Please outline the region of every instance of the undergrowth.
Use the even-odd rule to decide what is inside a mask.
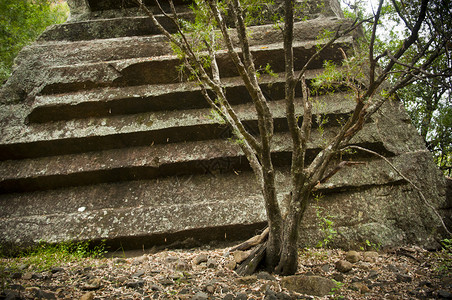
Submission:
[[[450,274],[452,273],[452,239],[445,239],[441,241],[442,250],[436,253],[436,254],[438,261],[437,271],[441,273]]]
[[[83,241],[81,242],[65,242],[56,244],[52,244],[41,242],[35,246],[30,248],[24,249],[18,252],[13,256],[9,255],[5,249],[0,249],[0,273],[4,273],[5,271],[12,272],[23,270],[25,268],[32,271],[39,272],[51,270],[54,267],[66,263],[82,260],[88,258],[102,258],[106,252],[105,241],[103,241],[96,245],[91,245],[91,241]]]

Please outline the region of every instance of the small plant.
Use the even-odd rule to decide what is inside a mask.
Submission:
[[[332,296],[332,299],[344,299],[344,296],[338,295],[337,294],[344,286],[345,284],[339,281],[332,279],[336,286],[331,290],[329,294]]]
[[[262,66],[257,70],[256,74],[259,79],[260,77],[260,75],[263,74],[267,74],[273,77],[277,77],[278,76],[272,69],[270,64],[268,62],[264,67]]]
[[[317,219],[318,219],[321,232],[322,232],[323,238],[322,240],[317,243],[316,247],[321,248],[328,247],[328,246],[334,239],[337,234],[337,232],[334,228],[334,221],[332,220],[332,216],[326,214],[323,208],[318,205],[315,206],[315,207]],[[317,202],[321,200],[321,195],[315,195],[315,199]]]
[[[441,245],[444,251],[451,253],[452,253],[452,239],[445,239],[441,241]]]
[[[381,244],[379,243],[377,244],[366,239],[363,246],[360,246],[360,250],[362,251],[369,250],[373,250],[378,252],[380,250],[381,246]]]
[[[445,239],[440,242],[443,249],[435,254],[438,260],[438,262],[437,271],[441,273],[450,273],[452,270],[452,239]]]

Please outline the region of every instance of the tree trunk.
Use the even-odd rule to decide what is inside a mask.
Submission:
[[[289,208],[289,212],[285,219],[282,240],[282,249],[278,266],[276,267],[275,272],[282,275],[294,275],[298,267],[298,250],[299,230],[300,224],[308,203],[311,190],[307,185],[300,191],[293,193]]]
[[[264,180],[262,184],[263,186],[263,192],[269,229],[269,236],[268,238],[265,256],[265,261],[268,271],[272,272],[277,265],[278,265],[281,248],[281,237],[283,225],[283,221],[279,205],[277,200],[277,196],[275,184],[275,176],[273,166],[271,160],[271,154],[269,150],[261,156],[262,164],[262,176]]]

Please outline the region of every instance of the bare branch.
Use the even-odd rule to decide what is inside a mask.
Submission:
[[[367,152],[377,156],[382,159],[391,166],[392,169],[396,171],[399,176],[400,176],[412,186],[419,194],[421,198],[424,202],[435,214],[439,219],[444,229],[449,235],[450,236],[452,236],[452,234],[447,228],[442,218],[438,212],[433,206],[426,198],[422,192],[422,190],[418,187],[408,178],[393,165],[387,158],[383,156],[378,153],[368,149],[358,146],[357,146],[352,145],[345,148],[348,148],[355,149]]]
[[[340,170],[344,167],[347,166],[362,164],[366,164],[365,162],[353,161],[342,161],[331,171],[324,177],[320,180],[318,184],[326,183],[328,180]]]
[[[398,15],[403,21],[404,22],[406,27],[410,29],[412,32],[413,28],[409,22],[408,22],[403,14],[400,9],[396,1],[395,0],[391,0],[392,3]]]
[[[293,152],[292,157],[292,166],[299,168],[301,135],[300,130],[297,123],[297,119],[295,113],[295,86],[296,82],[294,79],[294,68],[293,45],[293,25],[294,21],[293,14],[293,9],[294,3],[290,0],[285,0],[285,19],[283,35],[284,39],[285,72],[285,92],[286,112],[286,116],[290,133],[292,137]]]
[[[372,30],[370,43],[369,48],[369,61],[370,65],[369,72],[369,78],[370,78],[369,83],[370,87],[374,82],[375,78],[375,70],[377,62],[377,61],[374,57],[374,42],[375,44],[377,26],[380,18],[380,15],[382,7],[384,1],[380,0],[378,8],[376,13],[374,17],[374,21]]]
[[[394,58],[399,59],[410,47],[417,39],[420,30],[426,15],[428,0],[422,0],[420,11],[418,18],[415,25],[411,31],[411,35],[405,39],[402,45],[396,53],[397,54],[393,54]],[[377,80],[377,85],[379,85],[385,80],[387,72],[391,71],[395,63],[391,60],[385,68],[382,73]]]
[[[301,166],[304,167],[305,161],[305,155],[307,147],[307,144],[310,138],[311,131],[312,125],[312,103],[309,99],[310,92],[307,86],[306,81],[304,75],[301,80],[302,89],[303,97],[302,99],[304,112],[303,113],[303,119],[301,127],[301,142],[300,146],[302,153],[302,157]]]
[[[406,67],[407,69],[416,70],[418,74],[419,73],[420,73],[428,77],[448,76],[449,78],[450,74],[446,74],[430,73],[426,71],[425,70],[423,67],[415,67],[413,63],[409,64],[402,62],[401,61],[397,59],[389,53],[388,52],[388,57],[394,62],[399,65]],[[425,62],[424,65],[426,68]]]
[[[256,76],[256,72],[254,64],[252,55],[250,49],[245,23],[243,17],[243,12],[239,0],[233,0],[229,3],[231,3],[232,13],[233,13],[236,25],[236,30],[239,38],[239,42],[241,46],[242,52],[243,57],[247,72],[250,77]]]

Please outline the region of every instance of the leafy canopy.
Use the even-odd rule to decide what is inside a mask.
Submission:
[[[53,24],[64,22],[68,18],[69,10],[67,5],[64,1],[50,0],[0,0],[0,82],[4,82],[10,75],[12,68],[14,59],[20,50],[25,46],[34,40],[43,32],[45,28]]]
[[[452,63],[451,57],[452,53],[452,2],[445,0],[430,0],[428,6],[426,17],[419,32],[416,43],[408,49],[405,55],[399,59],[393,70],[388,76],[389,81],[393,86],[404,81],[397,93],[398,97],[402,100],[411,118],[413,124],[424,139],[429,150],[433,153],[436,163],[445,174],[451,177],[452,173]],[[420,0],[411,0],[399,1],[385,1],[383,6],[374,46],[375,53],[381,54],[381,64],[387,64],[392,58],[384,54],[386,50],[392,53],[402,46],[404,40],[409,36],[417,15],[419,14]],[[364,19],[369,17],[376,8],[369,1],[355,0],[357,1],[342,0],[345,7],[344,13],[347,17]],[[370,39],[372,31],[372,23],[363,23],[364,35],[363,46]],[[413,78],[408,81],[409,76],[414,74]],[[408,73],[407,66],[412,66]]]

